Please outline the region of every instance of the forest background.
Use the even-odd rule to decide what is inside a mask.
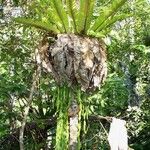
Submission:
[[[134,16],[117,22],[105,39],[107,46],[108,68],[108,75],[105,82],[99,91],[92,95],[85,101],[83,103],[87,110],[83,116],[84,120],[87,112],[89,117],[85,119],[86,128],[82,130],[82,149],[109,149],[107,138],[110,123],[106,120],[98,119],[98,116],[107,116],[120,118],[127,121],[127,126],[129,143],[129,147],[136,150],[146,150],[150,149],[150,82],[150,2],[146,0],[131,0],[122,7],[121,11],[125,13],[132,12]],[[18,25],[16,22],[12,21],[13,12],[15,10],[15,14],[21,10],[22,15],[25,15],[34,18],[34,0],[32,1],[17,0],[11,1],[11,7],[15,8],[5,15],[3,12],[3,8],[8,5],[6,1],[0,0],[0,150],[4,150],[19,149],[18,133],[18,129],[23,118],[23,112],[27,106],[32,84],[32,78],[37,66],[35,59],[35,50],[44,32],[26,26]],[[32,104],[30,108],[27,120],[25,132],[25,148],[35,150],[47,147],[52,150],[55,145],[56,118],[56,109],[54,100],[56,84],[52,77],[43,70],[42,70],[37,82],[36,90],[34,92]],[[97,0],[97,9],[101,6],[105,7],[106,3],[104,0]]]

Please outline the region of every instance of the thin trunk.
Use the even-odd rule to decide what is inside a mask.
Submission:
[[[20,150],[24,150],[24,143],[23,142],[24,138],[23,135],[24,137],[24,132],[27,118],[31,104],[33,99],[33,95],[36,87],[36,83],[39,77],[41,68],[39,66],[37,70],[34,74],[33,77],[33,81],[32,86],[30,92],[29,99],[28,100],[28,104],[25,110],[24,115],[22,122],[22,125],[21,125],[19,138]]]
[[[69,136],[70,134],[69,146],[69,150],[77,150],[78,144],[78,115],[77,115],[73,117],[70,117],[70,131]]]
[[[78,143],[79,145],[78,140],[78,130],[79,132],[78,127],[78,120],[79,106],[76,101],[72,101],[72,102],[68,110],[68,114],[70,118],[69,119],[69,150],[77,150],[78,148]]]
[[[14,106],[15,102],[15,96],[11,94],[10,95],[10,99],[8,100],[8,104],[9,112],[12,113],[13,113]],[[16,124],[15,119],[16,121],[15,116],[14,118],[11,114],[9,117],[9,121],[10,131],[12,131],[16,128]]]

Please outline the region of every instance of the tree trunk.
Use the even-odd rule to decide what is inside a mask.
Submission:
[[[78,142],[78,134],[79,136],[78,130],[79,132],[78,127],[78,115],[80,108],[79,110],[79,106],[75,100],[73,101],[72,101],[70,106],[68,110],[69,122],[69,150],[77,150],[78,148],[79,143]]]

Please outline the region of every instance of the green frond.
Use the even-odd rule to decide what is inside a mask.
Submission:
[[[47,12],[45,13],[46,15],[46,17],[48,20],[49,21],[53,24],[55,24],[60,32],[62,33],[65,32],[65,31],[62,24],[60,19],[57,15],[57,12],[52,8],[48,8]]]
[[[101,27],[102,29],[106,29],[110,27],[115,24],[115,22],[124,20],[125,19],[134,15],[130,14],[123,14],[125,13],[117,15],[116,15],[112,17],[111,17],[107,20],[105,22]],[[98,31],[100,31],[99,29]]]
[[[77,21],[76,23],[77,11],[78,11],[76,7],[76,1],[74,0],[66,0],[66,4],[68,13],[72,20],[71,25],[72,25],[75,32],[77,33]]]
[[[56,11],[57,15],[60,19],[62,24],[65,31],[66,32],[70,31],[69,30],[69,22],[67,14],[65,9],[64,8],[63,4],[61,0],[52,0],[52,5],[53,3],[52,9],[53,7]]]
[[[103,25],[103,30],[99,31],[95,31],[95,32],[91,30],[89,30],[87,34],[90,36],[97,37],[98,38],[102,38],[106,36],[111,30],[111,28],[110,27],[114,25],[117,21],[121,21],[129,17],[133,16],[133,14],[121,14],[117,15],[112,18],[109,19],[111,20],[106,21]]]
[[[40,29],[45,30],[49,32],[59,33],[59,30],[52,25],[52,24],[40,21],[27,18],[19,17],[18,18],[14,18],[14,22],[15,21],[19,23],[23,23],[22,24],[26,25]]]
[[[89,31],[88,31],[87,35],[93,37],[100,38],[104,38],[105,36],[106,35],[102,32],[95,32],[91,30]]]
[[[89,8],[86,22],[85,27],[85,32],[87,32],[87,31],[90,27],[93,15],[94,8],[95,2],[95,0],[91,0],[89,6],[90,4]]]
[[[81,33],[86,33],[86,31],[87,31],[89,27],[91,22],[91,18],[93,13],[94,3],[95,5],[95,0],[80,0],[80,8],[78,16],[78,32]]]
[[[99,31],[103,29],[102,25],[106,22],[105,21],[109,19],[109,17],[113,16],[117,13],[118,9],[128,0],[112,0],[110,5],[106,7],[106,9],[102,11],[100,15],[96,20],[94,24],[91,28],[91,30],[95,31]]]
[[[125,14],[121,14],[117,15],[117,13],[119,9],[127,0],[110,0],[110,2],[104,7],[103,8],[96,19],[93,15],[94,11],[94,7],[96,3],[96,0],[77,0],[65,0],[39,0],[34,3],[36,15],[35,18],[39,18],[35,20],[23,18],[19,18],[13,19],[16,21],[20,23],[35,27],[37,28],[51,32],[52,31],[55,33],[67,33],[71,32],[81,34],[89,35],[97,37],[98,34],[98,38],[99,37],[105,33],[108,33],[109,28],[117,21],[123,20],[125,18],[129,16]],[[107,30],[107,32],[104,31]]]
[[[56,10],[54,9],[53,4],[51,1],[45,0],[41,0],[43,1],[39,0],[41,1],[35,5],[37,6],[35,9],[36,13],[38,16],[39,20],[43,20],[43,18],[46,18],[48,21],[49,22],[52,24],[55,24],[60,32],[62,33],[66,31],[63,29],[62,23],[58,15],[57,14]]]

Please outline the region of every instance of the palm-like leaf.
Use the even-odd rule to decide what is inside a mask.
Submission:
[[[104,28],[105,30],[113,25],[115,22],[120,21],[121,21],[134,15],[130,14],[123,14],[125,13],[121,14],[108,18],[110,19],[108,20],[103,24],[101,28]]]
[[[103,12],[102,11],[100,15],[96,20],[94,24],[91,28],[91,30],[96,31],[101,31],[103,29],[103,25],[108,19],[109,21],[109,17],[113,16],[117,13],[118,9],[128,0],[112,0],[110,6],[107,6],[105,10]]]
[[[89,6],[89,8],[86,21],[85,27],[85,31],[86,33],[89,28],[91,24],[91,22],[93,15],[94,8],[95,2],[95,0],[91,0]]]
[[[101,31],[97,31],[95,32],[91,30],[86,34],[96,37],[101,38],[103,37],[110,32],[111,28],[111,26],[113,26],[115,22],[124,20],[125,19],[134,15],[130,14],[120,14],[115,16],[112,18],[108,18],[110,19],[106,21],[103,25],[103,30]]]
[[[38,20],[42,21],[46,19],[47,21],[56,26],[58,30],[62,33],[66,31],[64,29],[62,23],[54,7],[53,8],[53,4],[52,1],[46,0],[40,0],[40,2],[37,2],[37,1],[31,5],[34,5],[30,8],[33,9],[34,9],[35,13],[36,15],[37,13]],[[34,20],[33,21],[34,23]]]
[[[48,23],[40,21],[27,18],[18,17],[20,18],[15,18],[14,21],[24,24],[28,26],[32,26],[40,29],[45,30],[50,32],[59,33],[59,30],[54,26],[50,23]]]
[[[119,14],[121,15],[116,15],[119,9],[127,0],[111,0],[111,2],[106,6],[104,10],[100,12],[100,14],[95,21],[93,16],[94,10],[94,5],[96,0],[79,0],[79,1],[78,5],[76,0],[64,0],[66,1],[58,0],[50,0],[52,1],[46,0],[40,0],[39,3],[39,8],[35,8],[37,9],[37,13],[39,17],[39,21],[30,19],[22,18],[15,19],[17,22],[32,26],[49,31],[52,31],[56,33],[60,32],[61,33],[68,33],[72,32],[74,33],[92,36],[100,37],[107,33],[106,30],[108,31],[108,27],[109,28],[117,21],[123,20],[125,18],[129,16],[130,15]]]
[[[68,13],[72,20],[72,23],[71,23],[75,32],[76,34],[77,32],[77,23],[76,16],[77,18],[77,13],[78,9],[77,11],[76,1],[74,0],[66,0],[66,2]]]
[[[80,8],[78,16],[77,20],[78,18],[78,32],[81,33],[86,33],[86,32],[89,27],[91,22],[91,18],[93,14],[93,10],[95,2],[95,0],[80,0]]]
[[[63,27],[66,33],[67,32],[69,31],[69,23],[67,14],[65,9],[64,8],[63,4],[61,0],[52,0],[53,7],[56,11],[57,13],[57,17],[58,15],[62,23]]]

